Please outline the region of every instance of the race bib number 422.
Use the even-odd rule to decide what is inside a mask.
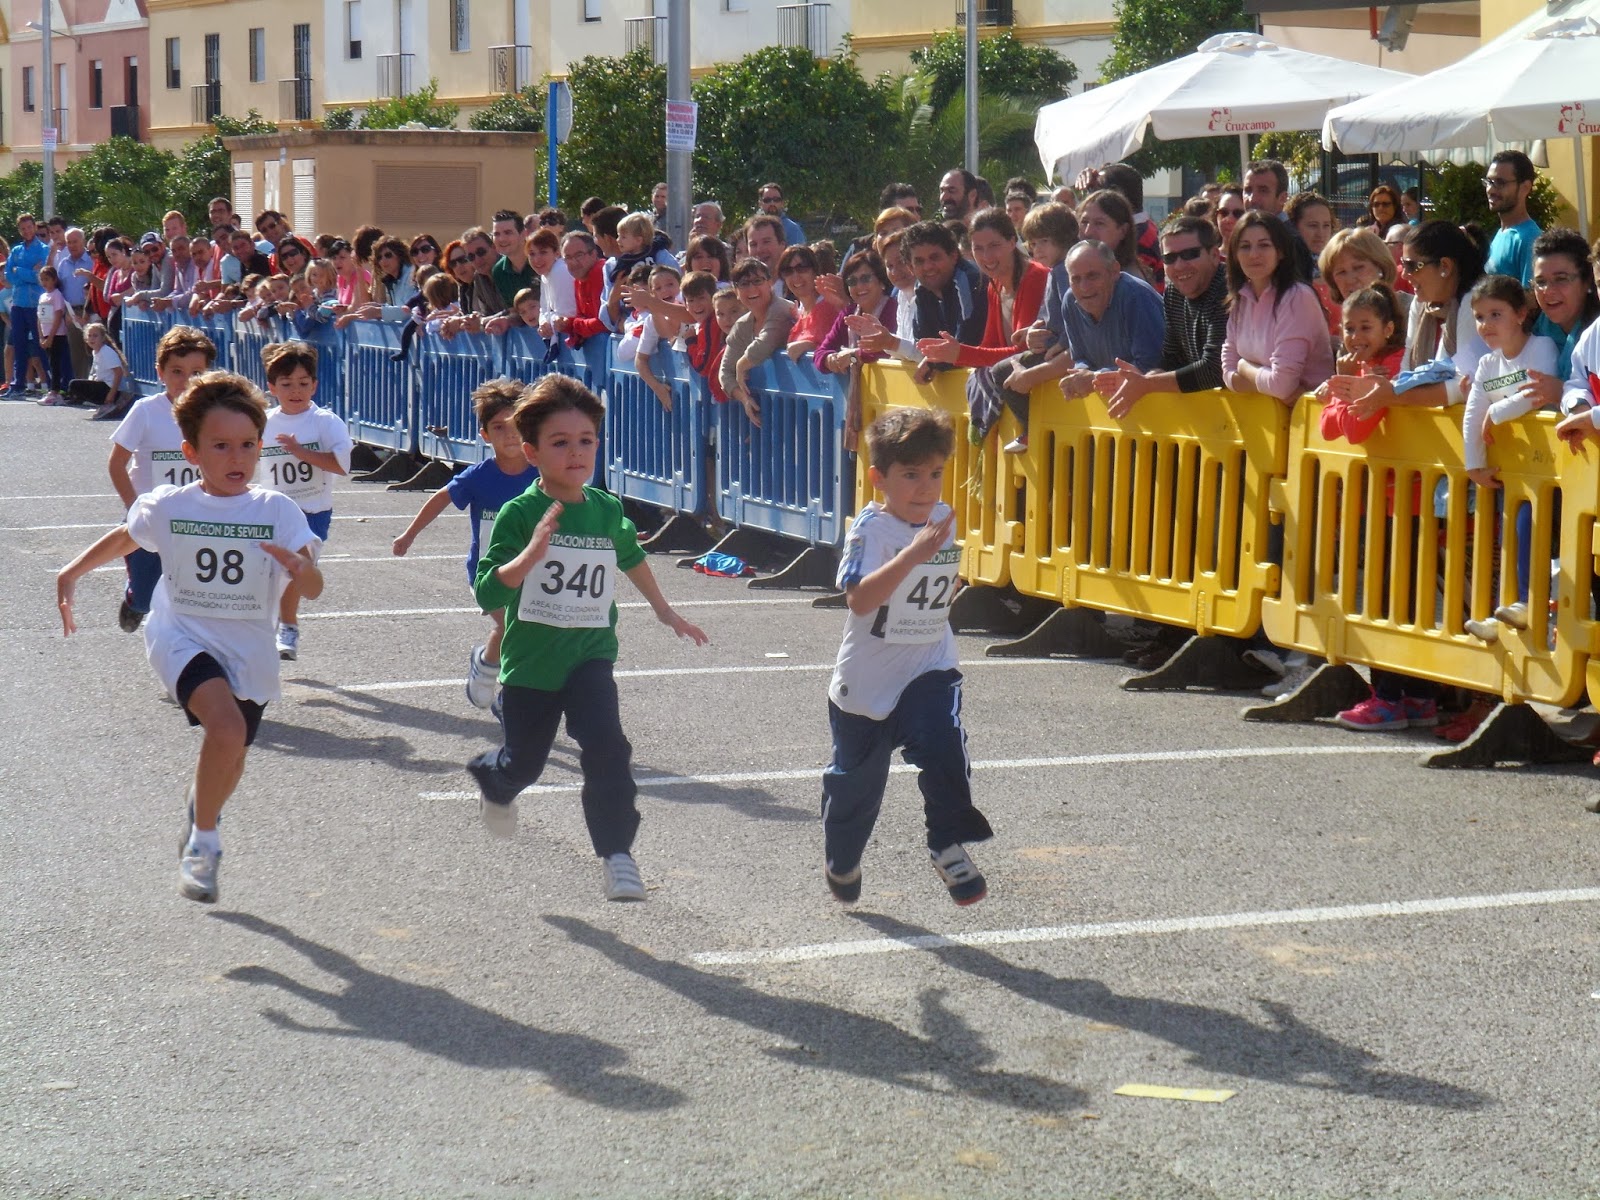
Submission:
[[[953,546],[936,553],[932,560],[914,569],[878,613],[871,633],[891,643],[920,643],[938,640],[948,627],[948,610],[957,587],[960,550]]]
[[[163,557],[163,565],[168,571],[171,605],[175,611],[194,616],[229,619],[261,619],[275,606],[273,562],[258,543],[273,539],[274,526],[186,520],[173,520],[170,527],[173,535],[172,562]]]
[[[609,538],[555,534],[546,553],[523,582],[517,613],[519,620],[562,628],[604,628],[610,625],[615,584],[616,558],[614,545]]]

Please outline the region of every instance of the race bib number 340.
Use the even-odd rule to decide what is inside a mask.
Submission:
[[[556,534],[546,553],[523,582],[517,613],[519,620],[562,628],[604,628],[610,625],[615,584],[616,558],[614,545],[609,538],[575,536]]]
[[[948,609],[957,587],[960,551],[953,546],[937,553],[931,561],[915,568],[880,610],[871,633],[891,643],[924,643],[941,639],[948,626]]]
[[[163,564],[169,573],[170,601],[175,611],[194,616],[228,619],[260,619],[267,615],[277,601],[273,588],[273,562],[257,543],[273,539],[274,526],[183,520],[171,521],[174,549],[170,564],[163,555]]]

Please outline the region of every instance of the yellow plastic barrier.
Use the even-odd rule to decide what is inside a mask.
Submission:
[[[1289,409],[1272,397],[1221,392],[1147,395],[1126,419],[1112,419],[1099,395],[1067,402],[1053,383],[1034,392],[1030,408],[1030,448],[1017,462],[1027,485],[1022,543],[1011,556],[1011,576],[1020,591],[1074,605],[1153,619],[1211,634],[1250,635],[1259,627],[1262,599],[1277,589],[1277,571],[1268,556],[1269,478],[1283,473],[1288,454]]]
[[[1530,417],[1496,427],[1488,461],[1499,470],[1500,490],[1475,489],[1462,464],[1461,409],[1391,408],[1379,430],[1361,445],[1321,436],[1321,406],[1304,399],[1294,415],[1286,477],[1273,487],[1273,508],[1283,516],[1285,535],[1282,589],[1263,604],[1263,624],[1274,643],[1344,662],[1368,665],[1495,694],[1507,700],[1573,704],[1582,694],[1595,625],[1589,616],[1590,581],[1596,564],[1593,534],[1597,467],[1558,444],[1553,416]],[[1497,643],[1484,643],[1462,629],[1465,619],[1489,617],[1497,606],[1517,599],[1515,510],[1526,503],[1532,510],[1529,628],[1524,632],[1502,625]],[[1550,550],[1557,495],[1565,490],[1556,544],[1561,565],[1553,632],[1550,626]]]
[[[937,373],[928,385],[916,383],[911,365],[900,362],[867,364],[862,370],[860,424],[863,431],[885,410],[907,407],[939,409],[950,414],[955,428],[955,452],[945,471],[943,498],[957,513],[956,535],[962,546],[961,575],[967,582],[1000,586],[1008,583],[1012,548],[1021,545],[1022,523],[1014,465],[1000,460],[1017,458],[1000,453],[1000,447],[1020,432],[1014,418],[1007,411],[1000,423],[998,443],[992,431],[982,448],[973,446],[967,437],[970,424],[965,385],[968,372],[958,369]],[[863,433],[856,479],[856,511],[873,498],[874,492],[867,474],[866,442]]]

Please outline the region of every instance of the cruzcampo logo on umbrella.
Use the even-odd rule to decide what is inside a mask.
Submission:
[[[1208,129],[1213,132],[1230,134],[1258,132],[1268,132],[1277,129],[1277,122],[1273,120],[1235,121],[1232,116],[1231,108],[1212,109]]]
[[[1581,102],[1561,104],[1557,128],[1559,134],[1569,136],[1578,136],[1600,134],[1600,121],[1593,121],[1586,118],[1585,105]]]

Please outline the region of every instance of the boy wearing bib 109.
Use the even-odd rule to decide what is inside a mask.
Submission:
[[[506,610],[500,672],[504,746],[474,758],[466,767],[482,791],[481,816],[492,834],[511,836],[516,828],[515,797],[541,775],[562,718],[580,749],[583,812],[595,854],[602,859],[607,900],[645,900],[646,892],[630,850],[639,823],[631,765],[631,746],[622,731],[613,668],[617,654],[615,584],[618,572],[626,574],[664,625],[701,646],[709,639],[666,604],[618,498],[586,485],[593,475],[604,405],[576,379],[549,374],[526,390],[513,413],[527,459],[540,473],[536,484],[501,508],[478,568],[475,595],[484,611]]]
[[[144,632],[148,660],[192,724],[203,727],[204,737],[189,792],[189,826],[180,850],[180,892],[201,903],[217,901],[221,846],[217,825],[221,809],[237,785],[266,704],[280,697],[274,621],[278,592],[287,580],[309,598],[319,596],[324,582],[312,556],[318,543],[299,507],[285,495],[252,487],[267,415],[262,395],[245,377],[217,371],[196,377],[173,407],[186,460],[198,473],[198,481],[179,487],[164,484],[134,500],[125,523],[82,553],[58,574],[58,604],[66,635],[76,631],[72,605],[77,580],[139,546],[160,556],[163,573]]]
[[[947,612],[956,590],[959,553],[953,540],[954,512],[940,500],[945,466],[955,441],[949,417],[929,410],[898,409],[880,416],[867,431],[871,480],[885,502],[870,502],[852,523],[836,582],[847,595],[849,614],[828,696],[834,758],[823,776],[825,875],[830,891],[840,902],[855,903],[861,892],[861,859],[879,813],[895,748],[919,771],[932,866],[958,905],[974,904],[986,896],[986,882],[961,844],[993,836],[987,820],[972,804],[965,734],[960,719],[962,681]]]
[[[257,481],[258,486],[285,494],[297,503],[306,516],[310,529],[324,545],[331,532],[333,477],[348,475],[353,443],[343,419],[316,404],[318,350],[301,340],[270,344],[261,352],[265,374],[276,406],[268,411]],[[291,581],[279,601],[276,646],[281,660],[290,661],[297,659],[299,590]]]

